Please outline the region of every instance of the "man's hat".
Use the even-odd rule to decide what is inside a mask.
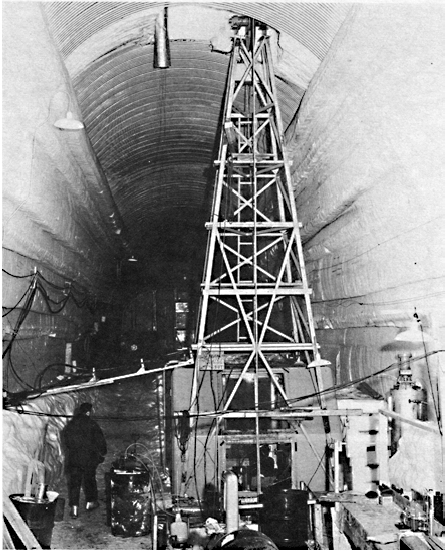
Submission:
[[[82,403],[79,408],[79,413],[81,414],[85,414],[91,411],[92,409],[92,404],[87,402],[83,403]]]

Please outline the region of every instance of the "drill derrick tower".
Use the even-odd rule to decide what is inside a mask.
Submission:
[[[202,296],[198,320],[195,363],[190,408],[192,429],[199,432],[206,414],[213,419],[211,427],[207,421],[207,435],[202,449],[188,454],[185,471],[195,472],[209,451],[206,446],[214,445],[218,455],[223,441],[256,443],[257,465],[260,465],[259,446],[267,440],[264,426],[283,426],[283,421],[271,420],[280,407],[288,406],[289,402],[281,373],[292,368],[320,360],[316,339],[298,221],[289,167],[284,146],[283,127],[279,109],[267,27],[249,18],[235,17],[230,21],[235,32],[222,120],[211,219],[205,226],[209,232],[202,286]],[[207,372],[218,379],[217,398],[212,409],[199,404],[203,378]],[[239,395],[248,382],[252,392],[241,406]],[[222,458],[213,456],[212,462],[218,469],[225,468],[224,453]],[[260,473],[257,467],[257,492],[261,486]],[[240,418],[245,423],[240,430]],[[318,365],[313,375],[318,375]]]

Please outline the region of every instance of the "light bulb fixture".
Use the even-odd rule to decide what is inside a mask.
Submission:
[[[302,360],[300,354],[298,354],[296,359],[293,365],[295,367],[307,367],[307,365]]]
[[[171,64],[170,57],[170,47],[167,24],[168,18],[168,12],[167,7],[158,16],[155,22],[155,32],[154,55],[154,68],[169,68]]]
[[[84,128],[84,124],[73,116],[72,112],[68,111],[66,114],[66,117],[59,119],[54,122],[54,126],[62,130],[80,130]]]
[[[320,354],[317,352],[313,361],[308,364],[307,368],[322,367],[330,366],[331,362],[327,360],[321,358]]]
[[[430,342],[433,340],[431,336],[424,331],[422,326],[421,321],[416,311],[412,318],[414,318],[410,323],[408,328],[406,328],[395,336],[394,340],[402,342],[417,343]]]
[[[243,380],[248,383],[253,383],[255,378],[255,373],[254,373],[251,371],[246,371],[243,376]]]
[[[133,254],[129,259],[128,257],[128,261],[131,262],[137,262],[137,260],[134,256]]]

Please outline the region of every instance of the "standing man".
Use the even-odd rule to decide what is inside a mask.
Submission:
[[[67,460],[66,465],[68,477],[69,502],[72,518],[78,518],[80,491],[81,485],[84,491],[87,510],[93,510],[99,506],[96,478],[96,470],[98,465],[103,462],[107,451],[106,441],[103,432],[97,423],[91,419],[92,403],[81,403],[78,412],[67,425],[64,431],[64,441],[67,452]]]

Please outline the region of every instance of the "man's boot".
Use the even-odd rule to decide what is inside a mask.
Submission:
[[[98,501],[93,501],[91,502],[87,502],[86,505],[86,509],[88,510],[92,510],[98,507],[99,507],[99,505]]]
[[[71,518],[78,518],[78,506],[74,506],[76,505],[72,506],[71,505],[71,510],[70,514]]]

